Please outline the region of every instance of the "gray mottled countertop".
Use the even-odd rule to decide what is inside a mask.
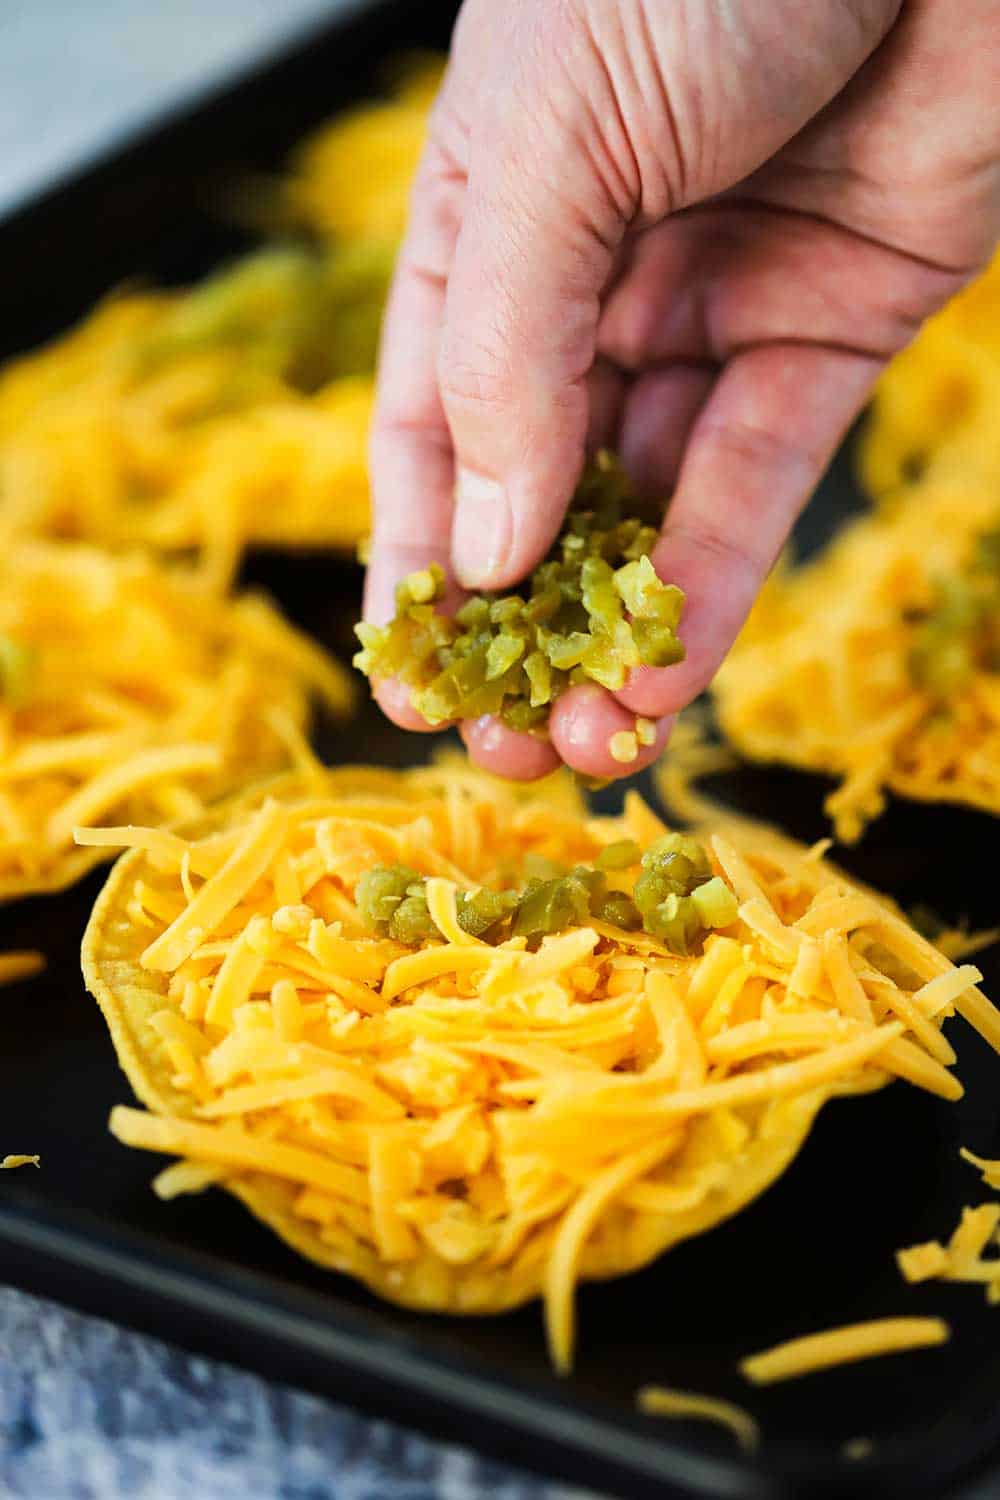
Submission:
[[[459,1449],[436,1444],[398,1427],[185,1352],[7,1288],[0,1288],[0,1496],[7,1500],[286,1500],[483,1500],[583,1500],[583,1495],[537,1480]]]
[[[7,1500],[335,1500],[565,1500],[568,1492],[336,1406],[0,1286],[0,1496]],[[40,0],[0,0],[0,216],[42,184],[81,167],[121,135],[157,113],[205,90],[222,74],[291,39],[310,24],[360,0]]]
[[[244,68],[328,17],[362,8],[366,0],[0,0],[0,215],[44,182],[73,172],[125,134],[167,110],[210,89],[219,78]]]

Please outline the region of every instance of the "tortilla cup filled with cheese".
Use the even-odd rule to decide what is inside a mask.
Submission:
[[[543,1296],[553,1360],[564,1370],[572,1359],[574,1284],[623,1274],[726,1219],[765,1189],[795,1156],[823,1102],[902,1078],[951,1100],[962,1094],[941,1022],[956,1009],[997,1045],[1000,1016],[976,988],[977,970],[955,966],[876,896],[853,885],[819,855],[758,827],[727,819],[722,832],[698,830],[699,858],[632,792],[620,817],[592,817],[569,777],[518,789],[454,759],[402,773],[357,767],[287,777],[244,795],[178,832],[130,829],[104,836],[132,847],[113,870],[84,936],[84,970],[142,1110],[115,1108],[110,1124],[122,1142],[180,1158],[155,1180],[162,1197],[218,1185],[233,1193],[300,1253],[406,1306],[437,1312],[493,1314]],[[713,883],[715,925],[680,926],[649,905],[649,871],[679,870],[669,853],[682,847],[702,886]],[[674,917],[690,896],[662,896]]]

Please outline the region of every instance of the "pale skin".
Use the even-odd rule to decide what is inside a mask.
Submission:
[[[618,694],[591,686],[569,690],[553,709],[547,743],[484,719],[459,726],[473,760],[508,777],[533,780],[563,762],[595,777],[629,775],[662,752],[674,717],[712,679],[824,467],[887,361],[936,309],[985,265],[1000,234],[1000,0],[702,0],[465,0],[418,175],[384,328],[371,452],[375,521],[364,612],[376,622],[392,617],[395,582],[434,559],[448,565],[451,606],[465,589],[512,587],[540,561],[557,532],[588,448],[614,446],[645,490],[674,494],[653,559],[659,575],[686,590],[683,665],[637,670]],[[657,741],[626,767],[610,756],[610,736],[633,727],[637,713],[657,721]],[[398,682],[381,681],[375,693],[385,712],[405,729],[426,729]]]

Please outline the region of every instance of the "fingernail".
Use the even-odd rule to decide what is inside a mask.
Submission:
[[[458,469],[455,488],[455,510],[452,535],[452,554],[454,570],[461,583],[470,588],[491,587],[509,555],[513,531],[512,511],[504,488],[495,481],[468,469]]]

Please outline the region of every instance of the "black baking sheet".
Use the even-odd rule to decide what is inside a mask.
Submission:
[[[896,1246],[949,1232],[962,1205],[985,1196],[957,1147],[1000,1153],[1000,1063],[959,1021],[951,1025],[968,1098],[951,1107],[899,1084],[871,1098],[830,1105],[796,1164],[760,1201],[723,1229],[681,1247],[639,1275],[580,1292],[580,1355],[572,1378],[557,1381],[547,1364],[537,1307],[495,1320],[421,1318],[379,1303],[360,1288],[302,1262],[220,1192],[162,1205],[148,1189],[156,1161],[116,1145],[105,1129],[110,1105],[130,1099],[98,1013],[79,982],[78,941],[102,875],[96,874],[71,893],[0,908],[0,947],[39,945],[50,959],[46,975],[1,994],[0,1148],[41,1153],[44,1167],[0,1177],[0,1274],[5,1280],[530,1466],[623,1496],[942,1496],[975,1479],[1000,1495],[1000,1313],[986,1308],[979,1288],[903,1286],[892,1260]],[[273,166],[293,139],[337,105],[376,86],[380,60],[405,45],[446,40],[450,5],[377,5],[144,140],[0,226],[3,301],[0,334],[9,353],[56,331],[125,276],[177,280],[199,274],[247,241],[219,212],[220,186],[238,169]],[[995,823],[967,812],[894,806],[845,863],[904,902],[927,901],[943,915],[986,925],[996,920]],[[942,1313],[955,1328],[951,1345],[754,1392],[734,1372],[739,1356],[787,1336],[845,1320],[902,1313]],[[325,558],[257,557],[246,576],[268,586],[292,616],[346,658],[361,587],[357,568]],[[639,1417],[633,1406],[636,1388],[649,1380],[722,1395],[746,1404],[764,1425],[764,1448],[754,1463],[737,1457],[725,1433]],[[747,769],[718,780],[720,795],[809,839],[824,834],[821,783],[802,775]],[[323,726],[320,746],[329,759],[402,764],[427,752],[427,741],[396,732],[370,707],[348,727]],[[804,523],[813,542],[857,499],[842,456]],[[994,948],[979,959],[993,993],[1000,993],[1000,953]],[[854,1437],[872,1440],[872,1457],[850,1461],[842,1449]]]

